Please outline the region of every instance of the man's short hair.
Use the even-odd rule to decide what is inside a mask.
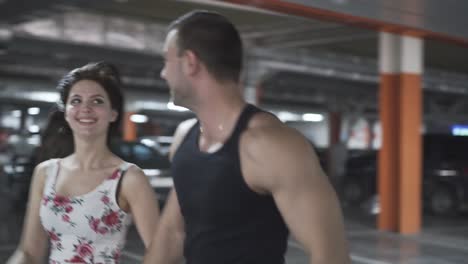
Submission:
[[[233,24],[226,17],[214,12],[201,10],[197,10],[185,14],[169,25],[168,31],[177,30],[177,42],[178,54],[181,55],[184,51],[189,50],[195,53],[200,60],[204,63],[208,70],[216,79],[221,80],[239,81],[242,65],[243,56],[241,39],[239,33]]]

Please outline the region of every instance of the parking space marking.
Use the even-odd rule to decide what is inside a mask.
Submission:
[[[350,254],[351,259],[354,261],[356,261],[362,264],[392,264],[392,263],[384,261],[377,260],[365,257],[359,256],[354,254]],[[295,248],[303,251],[303,248],[297,243],[291,240],[289,240],[288,243],[288,245]]]
[[[391,264],[390,262],[382,261],[368,258],[355,255],[356,254],[351,254],[350,256],[353,261],[358,261],[359,263],[368,264]]]
[[[464,231],[468,230],[468,226],[461,226],[461,225],[457,223],[452,225],[440,227],[435,227],[427,228],[427,230],[423,230],[427,233],[441,233],[453,231]]]
[[[347,234],[348,237],[365,236],[375,236],[376,234],[376,230],[367,230],[363,231],[348,231]]]
[[[453,250],[460,250],[458,251],[468,252],[468,248],[466,248],[465,244],[466,239],[458,239],[444,238],[441,236],[428,235],[424,235],[424,237],[421,237],[415,240],[419,241],[418,242],[433,246],[452,249]]]

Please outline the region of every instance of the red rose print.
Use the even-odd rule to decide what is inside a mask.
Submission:
[[[57,195],[56,197],[55,195],[54,202],[55,206],[65,206],[70,203],[70,202],[69,198],[62,196]]]
[[[85,260],[82,258],[78,256],[74,256],[72,259],[65,261],[68,263],[82,263],[86,264]]]
[[[48,204],[49,200],[50,199],[46,196],[44,196],[43,199],[43,205],[47,206],[46,205]]]
[[[120,251],[116,250],[115,252],[114,250],[113,258],[116,262],[117,261],[120,259]]]
[[[109,231],[108,228],[104,227],[100,227],[102,228],[99,228],[98,232],[101,234],[104,234],[108,232]]]
[[[66,214],[62,216],[62,220],[65,222],[70,222],[70,218],[68,214],[67,216]]]
[[[77,246],[76,251],[79,255],[81,258],[85,258],[89,256],[92,256],[93,252],[93,247],[89,244],[81,244]]]
[[[116,179],[119,175],[120,171],[118,170],[116,170],[110,177],[109,179]]]
[[[103,222],[108,226],[113,226],[119,224],[120,221],[118,213],[116,211],[112,211],[107,214],[108,215],[103,216]]]
[[[100,223],[100,221],[101,220],[92,218],[90,221],[90,225],[93,231],[98,232],[98,228]]]
[[[110,201],[109,197],[107,196],[103,196],[101,199],[102,202],[107,205]]]
[[[50,240],[54,241],[58,241],[60,240],[57,234],[51,231],[48,231],[48,235],[49,233]]]
[[[71,213],[69,212],[73,211],[73,207],[71,206],[67,206],[65,209],[66,213]]]

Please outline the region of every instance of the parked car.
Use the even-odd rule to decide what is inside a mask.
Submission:
[[[142,168],[144,172],[149,179],[151,185],[157,194],[160,205],[163,206],[173,185],[173,181],[170,169],[170,163],[167,156],[162,154],[153,148],[139,142],[132,142],[117,140],[119,141],[113,141],[111,145],[111,150],[117,155],[128,162],[133,163]]]
[[[145,136],[140,138],[139,137],[139,141],[144,144],[155,149],[159,152],[164,155],[168,155],[170,150],[170,147],[173,141],[173,137],[171,136]]]
[[[27,203],[29,188],[34,168],[34,164],[32,159],[30,156],[16,155],[2,165],[2,171],[0,174],[0,193],[4,199],[8,200],[11,207],[17,210],[24,210]]]
[[[423,164],[424,172],[423,191],[425,203],[431,211],[437,214],[453,214],[461,210],[465,210],[468,204],[468,137],[456,136],[431,135],[424,138],[424,160]]]
[[[377,151],[355,151],[350,153],[350,156],[346,163],[346,171],[344,176],[340,185],[341,194],[345,202],[352,204],[359,204],[367,200],[376,194],[377,186]]]
[[[468,202],[468,137],[457,137],[446,135],[425,135],[423,138],[423,162],[422,167],[423,173],[422,182],[423,186],[422,193],[423,204],[425,208],[438,215],[448,215],[457,213],[467,208]],[[376,195],[377,191],[377,151],[367,151],[356,153],[349,158],[346,165],[347,171],[345,176],[341,185],[341,193],[345,202],[353,204],[359,204]]]

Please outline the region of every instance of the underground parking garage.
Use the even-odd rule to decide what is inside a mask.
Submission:
[[[464,4],[433,1],[400,3],[333,1],[328,0],[314,1],[208,1],[77,1],[41,0],[26,5],[21,1],[6,0],[0,2],[0,184],[1,191],[0,260],[5,262],[17,246],[21,233],[32,175],[47,120],[59,97],[56,87],[62,75],[91,61],[109,61],[118,68],[122,77],[125,110],[121,135],[113,144],[115,153],[142,168],[158,197],[158,205],[163,208],[173,183],[168,153],[176,128],[182,121],[195,117],[194,113],[171,103],[168,84],[159,75],[164,66],[164,40],[168,24],[178,16],[193,9],[215,10],[231,19],[240,31],[245,51],[242,83],[245,100],[274,114],[284,123],[302,133],[311,144],[339,199],[343,212],[352,263],[463,263],[468,251],[461,246],[466,242],[468,189],[468,175],[465,150],[468,133],[468,63],[468,33],[464,28]],[[122,256],[122,263],[139,263],[143,261],[144,247],[134,226],[131,226]],[[287,243],[286,263],[307,263],[307,255],[298,241],[291,235]]]

